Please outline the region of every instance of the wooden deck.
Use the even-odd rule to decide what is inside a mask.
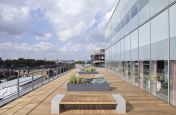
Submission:
[[[110,83],[110,87],[111,87],[110,91],[106,92],[67,92],[66,86],[69,78],[71,76],[77,72],[77,70],[73,70],[61,77],[45,85],[26,95],[10,103],[5,106],[0,108],[0,114],[3,115],[23,115],[27,114],[34,115],[50,115],[50,104],[51,100],[56,94],[61,93],[72,94],[70,95],[79,94],[95,94],[99,95],[104,94],[110,94],[119,93],[123,95],[127,101],[127,115],[176,115],[176,108],[164,102],[157,98],[152,96],[145,92],[129,84],[128,83],[113,76],[104,69],[99,69],[99,73],[103,74]],[[115,110],[113,105],[80,105],[74,106],[70,105],[68,106],[64,106],[63,110],[61,114],[62,115],[85,114],[83,115],[89,114],[87,115],[94,114],[108,114],[106,115],[114,114],[118,115],[118,114]]]

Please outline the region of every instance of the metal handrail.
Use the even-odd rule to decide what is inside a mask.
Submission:
[[[50,82],[54,80],[59,77],[61,77],[58,75],[61,75],[70,69],[71,69],[73,68],[66,69],[66,68],[62,66],[63,67],[60,67],[56,66],[58,67],[52,69],[55,71],[56,71],[56,72],[52,74],[52,78],[49,78],[49,75],[48,78],[41,81],[37,83],[33,83],[36,81],[42,78],[42,76],[44,76],[43,72],[46,72],[46,69],[41,70],[32,72],[33,73],[23,73],[22,75],[18,75],[18,79],[17,77],[16,81],[17,79],[17,83],[16,83],[12,85],[10,85],[6,87],[2,87],[0,90],[2,90],[6,88],[13,87],[11,86],[16,86],[17,89],[16,92],[14,92],[8,95],[4,96],[2,96],[2,98],[0,100],[0,106],[2,106],[7,103],[15,99],[13,98],[12,96],[16,95],[17,97],[14,98],[17,99],[15,98],[19,98],[20,96],[25,94],[32,91],[37,88],[44,85],[45,84]],[[21,82],[19,82],[21,80],[19,79],[23,77],[20,76],[26,76],[24,75],[28,75],[32,78],[30,80],[26,80]],[[41,72],[41,76],[34,79],[35,73],[38,73]],[[20,87],[24,87],[21,84],[25,85],[28,87],[21,88],[23,89],[20,89]],[[27,91],[27,89],[30,89],[31,87],[31,90]],[[7,100],[9,101],[5,102],[7,101],[4,102],[2,101]],[[39,86],[36,85],[38,85],[38,84],[42,84]],[[32,85],[28,86],[27,85],[30,84]],[[24,84],[22,83],[24,83],[26,82],[26,84],[25,84]],[[36,88],[35,86],[36,86],[38,86]],[[25,92],[26,91],[28,92]],[[24,94],[23,93],[24,91]]]

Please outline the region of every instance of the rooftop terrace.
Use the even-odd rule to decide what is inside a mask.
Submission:
[[[93,92],[93,93],[98,95],[103,94],[109,94],[118,93],[122,94],[127,101],[127,115],[174,115],[176,112],[176,108],[157,98],[143,91],[116,77],[111,74],[105,69],[97,69],[99,73],[103,74],[110,83],[110,87],[111,87],[110,91],[106,92]],[[69,79],[69,77],[76,73],[79,70],[75,69],[70,71],[61,77],[60,77],[53,81],[39,88],[34,91],[29,93],[14,101],[0,108],[0,114],[5,115],[12,115],[10,114],[19,115],[23,115],[27,114],[32,115],[50,115],[51,111],[50,113],[51,100],[55,95],[59,93],[76,94],[80,94],[80,92],[67,92],[67,83]],[[74,107],[70,105],[70,106],[66,107],[62,110],[61,115],[63,115],[68,114],[66,115],[75,114],[109,114],[119,114],[112,108],[114,107],[109,106],[93,105],[95,106],[88,105],[84,106],[80,105]],[[83,92],[83,94],[90,94],[90,92]]]

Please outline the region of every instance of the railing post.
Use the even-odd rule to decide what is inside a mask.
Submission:
[[[42,73],[42,86],[43,84],[43,80],[45,79],[44,76],[45,78],[44,73],[44,68],[43,66]]]
[[[32,72],[32,90],[34,90],[34,77]]]
[[[57,79],[58,77],[58,71],[59,73],[58,68],[58,64],[56,68],[57,69],[56,73]]]
[[[62,65],[60,68],[60,74],[62,74]]]
[[[17,91],[18,99],[20,96],[20,80],[19,82],[20,75],[20,71],[19,69],[19,74],[17,80]]]
[[[50,70],[49,72],[50,68],[48,71],[48,79],[47,77],[48,81],[49,83],[50,75]]]
[[[53,72],[52,75],[54,81],[54,74],[55,76],[54,71],[54,67],[53,70]]]
[[[60,68],[60,74],[62,74],[62,65]]]

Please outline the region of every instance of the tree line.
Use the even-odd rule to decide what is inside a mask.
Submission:
[[[13,59],[9,60],[11,59],[4,60],[3,61],[1,57],[0,59],[0,67],[3,68],[13,68],[28,67],[32,68],[35,67],[40,67],[42,65],[53,65],[57,64],[53,61],[40,60],[30,59],[19,58],[17,59]]]

